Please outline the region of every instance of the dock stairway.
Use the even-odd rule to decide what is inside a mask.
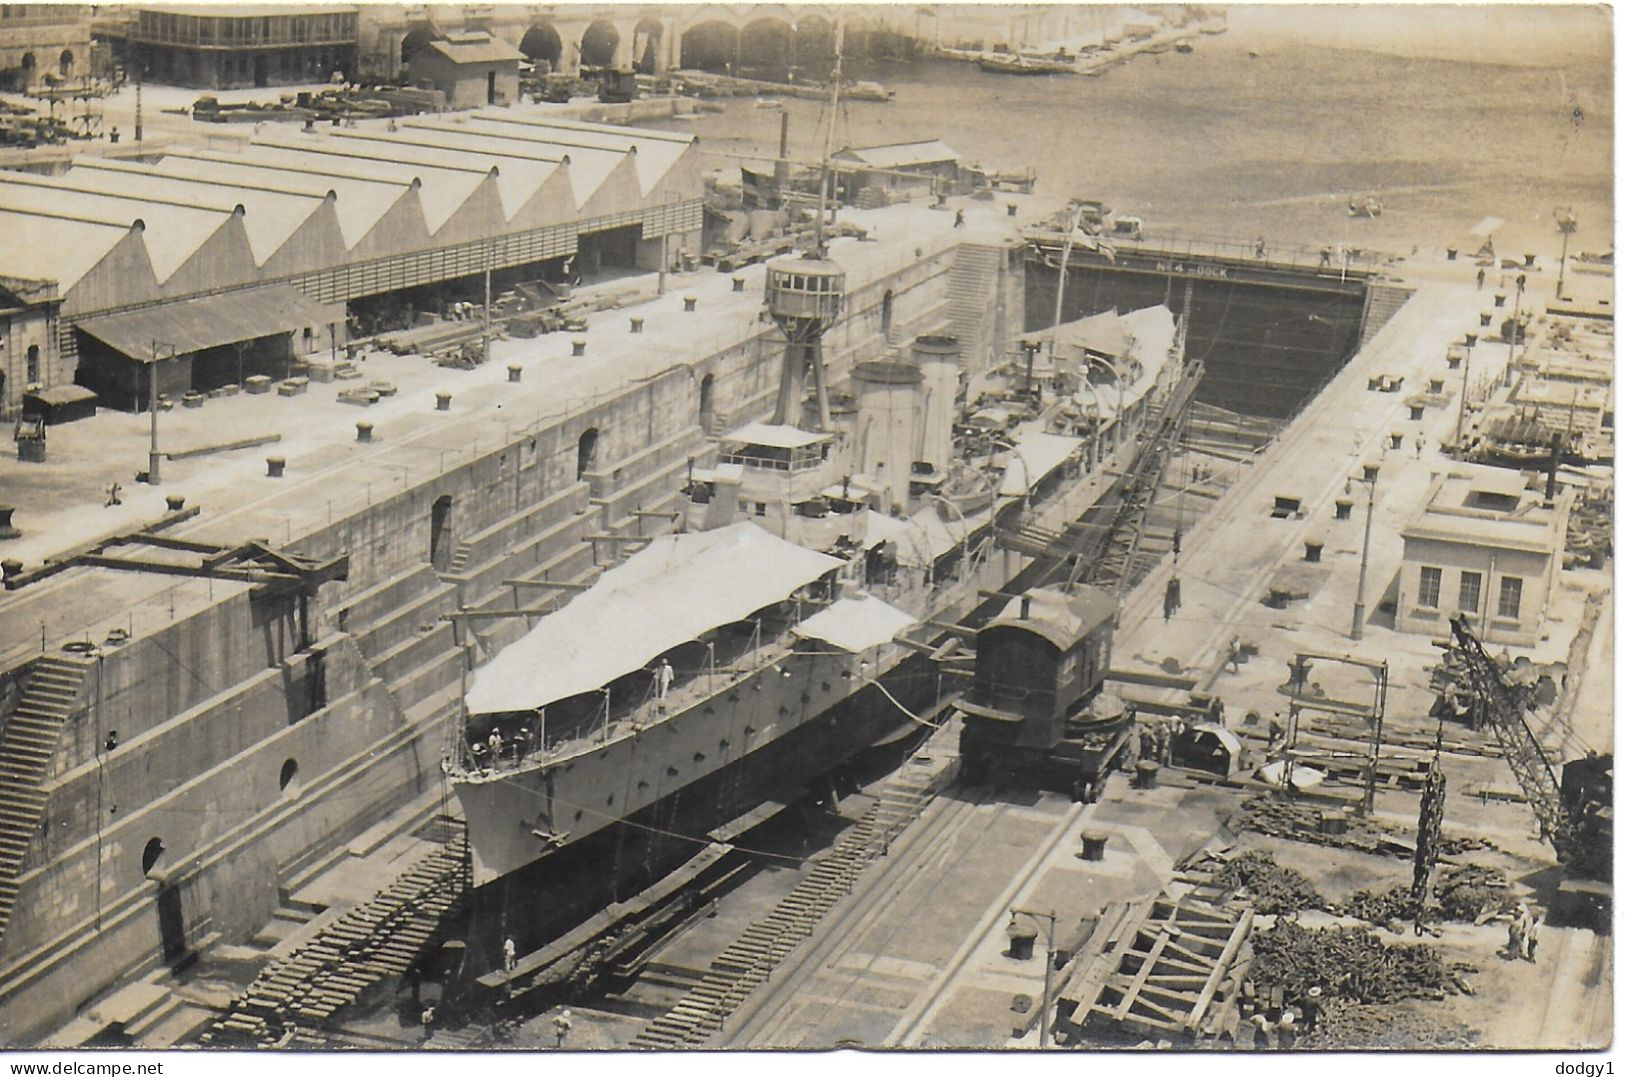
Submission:
[[[948,311],[952,334],[959,339],[966,369],[980,369],[990,346],[992,327],[988,316],[995,304],[995,291],[1006,254],[1004,247],[981,244],[962,243],[957,247],[948,281]]]
[[[64,725],[79,705],[88,666],[73,659],[46,655],[31,663],[20,700],[0,731],[0,936],[2,940],[19,895],[19,884],[30,845],[40,830],[47,801],[46,783]]]
[[[919,815],[933,794],[931,785],[902,772],[886,783],[876,801],[767,916],[753,924],[713,961],[710,968],[669,1011],[651,1020],[629,1044],[634,1048],[659,1050],[698,1046],[708,1039],[815,929],[826,913],[852,890],[868,864],[888,851],[892,840]]]
[[[318,1037],[336,1015],[388,981],[407,972],[440,936],[442,924],[459,911],[467,894],[467,838],[460,821],[441,816],[433,822],[441,833],[455,835],[426,853],[373,898],[334,917],[291,953],[267,966],[200,1039],[205,1046],[276,1046],[293,1036]]]

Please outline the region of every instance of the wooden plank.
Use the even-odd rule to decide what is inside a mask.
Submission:
[[[1238,920],[1229,940],[1220,956],[1208,983],[1204,988],[1190,1016],[1190,1024],[1193,1029],[1198,1026],[1207,1007],[1210,1003],[1226,968],[1235,961],[1235,957],[1243,942],[1250,934],[1253,921],[1252,910],[1244,910]]]
[[[1125,993],[1122,1001],[1116,1011],[1116,1019],[1121,1020],[1127,1015],[1135,1000],[1140,989],[1152,972],[1156,959],[1168,944],[1169,936],[1165,933],[1159,934],[1144,962]]]

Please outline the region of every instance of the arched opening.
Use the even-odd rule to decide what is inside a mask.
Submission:
[[[663,33],[663,26],[658,19],[644,18],[636,24],[633,37],[634,68],[641,74],[654,74],[658,69],[658,52]]]
[[[578,481],[596,468],[599,433],[596,428],[589,428],[580,435],[578,442],[576,476]]]
[[[882,334],[889,339],[892,332],[894,308],[894,294],[892,290],[888,289],[883,296],[881,313],[882,317]]]
[[[431,512],[430,559],[431,566],[438,571],[446,571],[449,565],[450,555],[453,498],[449,495],[442,495],[433,502]]]
[[[580,62],[582,67],[608,67],[614,65],[615,53],[620,41],[619,32],[610,21],[600,19],[593,22],[584,33],[580,43]]]
[[[719,72],[730,71],[738,58],[739,32],[733,25],[719,21],[708,21],[693,26],[682,35],[680,42],[680,67]]]
[[[34,52],[25,52],[22,57],[20,63],[20,68],[22,76],[22,83],[24,88],[31,86],[36,76],[37,62]]]
[[[25,363],[25,385],[33,385],[40,382],[40,347],[36,344],[32,344],[27,348]]]
[[[294,759],[289,758],[282,764],[279,775],[279,789],[286,798],[292,796],[298,792],[298,765]]]
[[[160,838],[154,837],[147,842],[142,855],[142,872],[145,877],[150,877],[152,872],[159,864],[165,851],[165,846]]]
[[[427,24],[419,24],[410,30],[402,39],[400,57],[402,64],[410,64],[413,54],[435,39],[434,30]]]
[[[806,77],[814,81],[826,81],[835,54],[833,29],[829,21],[819,16],[809,15],[798,19],[795,25],[791,50],[791,65],[802,70]]]
[[[714,400],[714,375],[708,374],[701,380],[699,387],[699,420],[702,431],[711,433],[715,419]]]
[[[72,74],[74,63],[74,56],[71,50],[64,49],[60,55],[59,60],[59,74],[64,78],[68,77]]]
[[[765,74],[781,77],[790,69],[793,32],[788,22],[777,18],[760,18],[747,23],[740,33],[738,44],[739,64],[744,72],[756,71]]]
[[[522,53],[533,62],[548,64],[550,70],[557,69],[563,52],[562,40],[554,27],[549,23],[535,23],[527,30],[520,43],[519,48]]]

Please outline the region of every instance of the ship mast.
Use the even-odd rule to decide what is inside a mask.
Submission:
[[[830,162],[833,150],[834,134],[838,113],[844,42],[844,16],[837,20],[835,35],[835,65],[832,73],[829,121],[825,134],[824,145],[820,160],[819,191],[812,252],[813,257],[822,259],[825,255],[824,227],[830,177]]]

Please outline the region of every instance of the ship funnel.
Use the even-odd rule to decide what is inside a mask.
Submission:
[[[916,446],[916,405],[922,382],[921,372],[915,366],[889,361],[872,361],[858,364],[851,374],[852,385],[858,397],[858,428],[862,433],[857,464],[860,471],[875,480],[878,487],[884,491],[887,506],[908,506],[909,483]]]
[[[921,373],[921,405],[918,410],[919,440],[915,461],[930,465],[934,472],[945,473],[953,457],[952,426],[956,411],[960,372],[960,346],[955,336],[929,335],[916,338],[912,350],[915,363]]]

